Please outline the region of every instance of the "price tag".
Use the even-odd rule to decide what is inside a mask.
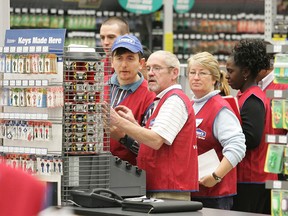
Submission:
[[[29,80],[28,82],[29,84],[27,85],[31,86],[35,86],[35,80]]]
[[[19,147],[19,151],[20,153],[24,153],[25,148],[23,147]]]
[[[274,45],[273,48],[273,52],[274,52],[278,53],[279,51],[279,53],[282,52],[282,46],[280,45]]]
[[[36,86],[41,86],[42,85],[42,81],[40,80],[36,80]]]
[[[11,119],[15,119],[15,113],[9,113],[9,118]]]
[[[19,118],[20,119],[25,119],[26,115],[25,113],[20,113]]]
[[[28,86],[28,80],[22,80],[22,86]]]
[[[30,148],[30,152],[31,154],[35,154],[36,153],[36,149],[34,148]]]
[[[3,147],[3,152],[8,152],[8,147],[6,146]]]
[[[23,51],[24,53],[28,53],[29,49],[28,47],[23,47]]]
[[[14,152],[14,147],[12,146],[8,146],[8,152]]]
[[[30,114],[32,120],[33,119],[38,119],[36,117],[38,116],[35,114]]]
[[[15,80],[10,80],[10,86],[15,86],[16,82]]]
[[[9,53],[10,51],[10,47],[6,47],[8,46],[4,47],[4,53]]]
[[[29,154],[30,152],[30,148],[28,147],[24,147],[24,153],[25,153]]]
[[[0,47],[0,51],[2,54],[3,50],[3,47]]]
[[[9,119],[10,113],[4,113],[4,119]]]
[[[36,52],[38,53],[42,52],[42,46],[36,46]]]
[[[20,113],[15,113],[15,119],[20,119]]]
[[[31,120],[31,114],[25,114],[25,119],[29,120],[30,118]]]
[[[34,53],[36,48],[34,47],[36,46],[30,46],[29,48],[29,52]]]
[[[282,95],[283,91],[281,90],[274,90],[274,97],[277,98],[282,98],[283,97],[283,93]]]
[[[43,46],[42,52],[47,53],[49,52],[49,47],[47,46]]]
[[[281,189],[282,187],[282,182],[280,181],[273,181],[273,188],[277,189]]]
[[[0,119],[3,119],[4,117],[4,113],[0,113]]]
[[[40,119],[38,120],[42,119],[42,114],[38,113],[36,115],[36,119]]]
[[[41,149],[37,148],[36,147],[35,151],[37,155],[40,155],[41,153]]]
[[[20,153],[20,148],[18,147],[14,147],[14,152],[16,153]]]
[[[48,114],[42,114],[42,119],[44,120],[48,120]]]
[[[278,142],[283,144],[287,144],[287,136],[281,135],[283,136],[279,135],[281,136],[278,136]]]
[[[48,86],[48,80],[42,80],[42,86]]]
[[[3,146],[0,146],[0,152],[3,152],[4,150]]]
[[[3,80],[3,86],[9,86],[9,80]]]
[[[22,86],[22,80],[16,80],[16,86]]]
[[[269,143],[276,143],[276,139],[275,135],[266,135],[266,141]]]
[[[23,51],[23,47],[19,46],[16,48],[16,52],[18,53],[22,53]]]
[[[47,155],[48,152],[47,149],[41,149],[41,154],[43,155]]]
[[[14,46],[12,47],[10,47],[10,52],[16,52],[16,47]]]

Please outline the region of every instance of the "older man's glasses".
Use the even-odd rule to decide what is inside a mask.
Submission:
[[[171,67],[167,67],[153,66],[154,67],[147,66],[146,68],[149,73],[150,69],[153,73],[157,73],[164,69],[171,69],[175,67],[169,66]]]
[[[189,76],[194,77],[197,75],[198,75],[198,77],[201,77],[199,78],[204,77],[209,75],[213,75],[211,73],[205,72],[198,72],[198,73],[194,71],[190,71],[192,72],[189,72]]]

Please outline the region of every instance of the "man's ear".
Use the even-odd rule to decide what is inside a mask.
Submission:
[[[171,72],[173,74],[173,78],[171,79],[176,80],[177,80],[179,76],[180,72],[181,71],[177,68],[173,68],[172,67]]]
[[[145,58],[142,58],[139,60],[140,64],[139,68],[141,71],[144,67],[145,69],[146,62]]]

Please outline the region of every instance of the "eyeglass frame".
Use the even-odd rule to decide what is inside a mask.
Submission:
[[[206,77],[204,76],[213,75],[211,73],[201,72],[203,71],[197,72],[199,73],[195,72],[192,72],[188,71],[188,76],[195,77],[196,75],[197,74],[199,78]]]
[[[150,69],[153,73],[157,73],[163,69],[168,68],[166,69],[171,69],[176,68],[174,66],[164,67],[159,66],[155,66],[149,67],[151,66],[146,66],[147,73],[148,72],[150,72]]]

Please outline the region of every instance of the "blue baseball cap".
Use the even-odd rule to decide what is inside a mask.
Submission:
[[[114,42],[111,49],[112,52],[116,49],[121,47],[129,50],[134,53],[136,53],[141,52],[143,55],[143,50],[142,45],[138,38],[132,35],[121,35],[123,36],[118,36]]]

